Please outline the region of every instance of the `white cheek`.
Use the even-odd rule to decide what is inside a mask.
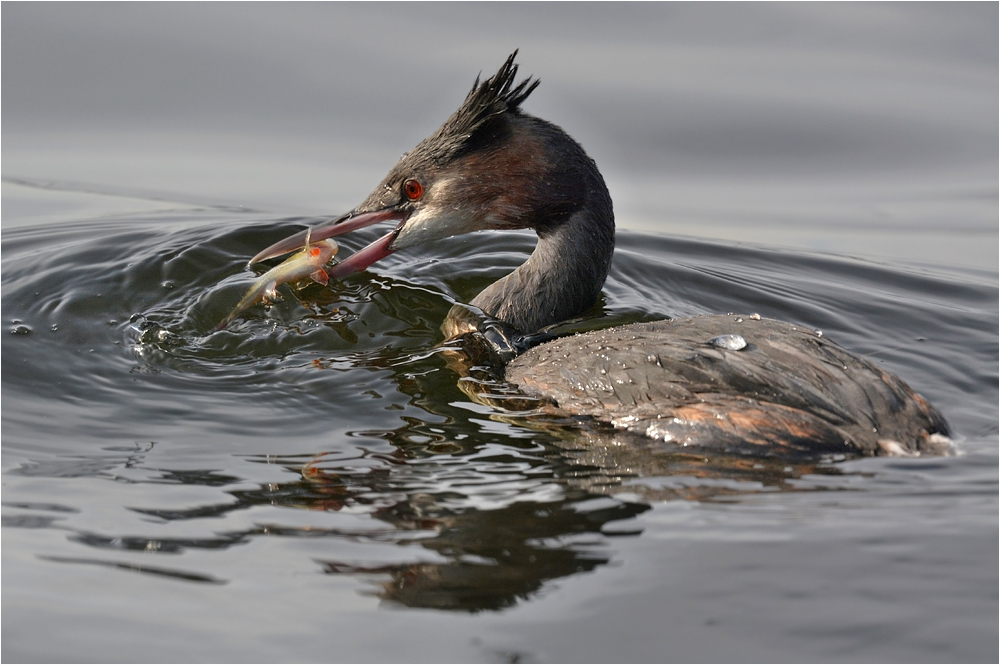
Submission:
[[[430,208],[425,208],[414,214],[405,224],[396,239],[392,244],[392,249],[397,250],[422,244],[426,242],[466,233],[477,230],[474,221],[466,211],[446,210],[438,210]]]

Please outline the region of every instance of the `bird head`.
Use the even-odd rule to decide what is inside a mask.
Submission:
[[[541,231],[571,216],[583,203],[578,179],[574,172],[581,160],[593,165],[582,149],[559,128],[522,112],[520,106],[540,82],[530,77],[516,84],[516,50],[494,75],[481,83],[478,77],[462,104],[439,129],[403,156],[365,200],[351,212],[276,243],[253,258],[251,264],[299,249],[309,234],[314,242],[378,223],[395,222],[395,229],[330,269],[331,278],[358,272],[392,253],[430,241],[479,230],[499,230],[531,227]],[[559,158],[559,148],[570,147],[570,159]]]

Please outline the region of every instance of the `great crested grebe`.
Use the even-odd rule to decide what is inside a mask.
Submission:
[[[695,317],[629,325],[557,339],[527,350],[508,364],[505,378],[525,392],[550,398],[562,412],[591,416],[616,427],[680,445],[754,454],[946,454],[953,449],[943,416],[901,380],[806,328],[753,315]],[[435,132],[402,157],[364,202],[350,213],[276,243],[253,258],[251,263],[299,249],[310,234],[313,242],[381,222],[396,222],[395,229],[329,270],[331,278],[360,271],[392,253],[442,238],[481,230],[534,229],[539,243],[525,263],[475,296],[470,305],[526,335],[578,315],[596,303],[609,271],[614,250],[615,228],[611,197],[597,166],[578,143],[556,125],[524,113],[520,107],[540,82],[529,78],[516,84],[515,50],[495,75],[474,85],[459,109]],[[446,323],[446,333],[459,334],[474,328],[460,320]]]

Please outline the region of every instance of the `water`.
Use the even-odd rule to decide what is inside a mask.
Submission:
[[[53,659],[88,652],[123,659],[148,655],[149,640],[162,640],[170,658],[483,659],[510,652],[537,659],[649,657],[676,645],[678,658],[778,657],[801,652],[834,659],[936,654],[946,659],[980,654],[992,629],[996,548],[996,286],[974,270],[962,276],[796,252],[623,232],[602,305],[587,325],[741,308],[810,325],[902,374],[948,415],[964,454],[956,458],[912,460],[875,459],[795,467],[761,460],[691,462],[646,449],[586,446],[570,433],[535,431],[469,400],[441,350],[438,327],[455,299],[467,299],[530,250],[531,236],[506,234],[455,239],[386,262],[375,274],[351,276],[329,289],[313,286],[267,310],[258,305],[227,331],[211,332],[249,283],[245,257],[306,222],[232,210],[164,208],[158,211],[20,229],[4,234],[4,573],[5,649],[16,655]],[[581,626],[635,632],[635,643],[596,653]],[[8,185],[9,194],[44,204],[48,192]],[[55,643],[42,638],[53,622],[70,627],[70,637]],[[369,239],[360,232],[344,241],[346,253]]]
[[[786,134],[808,173],[789,173],[781,159],[750,165],[750,175],[714,171],[716,144],[660,146],[694,164],[686,175],[648,161],[657,152],[609,121],[584,123],[583,88],[560,92],[574,104],[546,110],[540,94],[563,76],[558,56],[525,67],[546,79],[533,111],[567,125],[578,123],[610,182],[620,223],[615,260],[600,304],[565,332],[662,317],[738,311],[802,323],[901,376],[946,415],[961,452],[956,457],[787,464],[776,460],[677,458],[651,444],[623,446],[475,403],[464,391],[438,327],[448,311],[521,262],[535,241],[530,233],[476,234],[399,254],[326,288],[285,289],[283,303],[249,310],[226,331],[211,331],[255,278],[244,264],[259,248],[359,201],[383,174],[382,140],[398,155],[423,135],[336,141],[320,167],[303,147],[261,149],[255,134],[239,128],[257,156],[233,171],[216,168],[225,135],[191,111],[192,133],[161,131],[159,143],[133,144],[152,128],[108,130],[58,107],[46,123],[65,144],[43,148],[30,86],[3,72],[19,101],[4,110],[3,261],[3,656],[4,660],[643,661],[685,660],[982,661],[997,656],[998,480],[995,50],[991,98],[980,115],[974,66],[951,78],[947,56],[933,70],[963,102],[936,126],[929,106],[893,110],[931,132],[900,169],[882,164],[855,174],[849,148],[832,162],[808,151],[810,139],[838,143],[836,137]],[[8,35],[12,15],[26,35],[55,34],[72,16],[4,7],[4,56],[33,53]],[[181,44],[222,48],[168,11],[162,23]],[[632,177],[600,141],[631,146],[646,179]],[[85,9],[73,37],[87,43],[120,23],[88,21]],[[891,154],[896,135],[890,126],[860,155]],[[336,131],[391,126],[384,118],[342,118]],[[343,238],[342,256],[361,247],[383,230],[367,229]],[[218,14],[199,9],[208,36],[226,32]],[[519,34],[526,53],[545,42],[528,26]],[[935,162],[936,140],[964,147]],[[593,74],[608,90],[626,84],[597,69]],[[756,93],[706,73],[732,95]],[[125,26],[147,25],[129,9],[115,17]],[[760,29],[775,21],[768,9],[747,24]],[[987,161],[970,146],[992,134]],[[682,117],[694,128],[701,108],[693,101]],[[106,80],[91,104],[120,90]],[[432,125],[451,109],[451,98],[429,116]],[[924,25],[923,10],[906,9],[912,25]],[[949,54],[941,31],[928,49]],[[557,19],[556,9],[538,9],[538,21]],[[736,156],[752,154],[752,142],[737,142]],[[427,85],[449,76],[430,66]],[[462,62],[457,97],[470,82]],[[671,20],[707,27],[683,12]],[[760,123],[773,108],[749,108]],[[358,26],[376,15],[346,14]],[[975,47],[954,48],[963,63]],[[378,59],[367,70],[379,87]],[[778,73],[767,94],[784,89]]]

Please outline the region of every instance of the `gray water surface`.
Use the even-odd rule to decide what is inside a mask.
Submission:
[[[3,4],[2,456],[4,661],[995,661],[998,654],[997,5],[39,5]],[[254,279],[245,260],[273,241],[357,205],[394,162],[456,108],[479,69],[488,74],[517,46],[523,71],[543,79],[525,109],[565,127],[595,157],[612,191],[619,229],[615,259],[601,303],[563,332],[676,316],[738,311],[804,324],[899,375],[943,412],[961,453],[948,458],[799,461],[678,456],[649,443],[625,446],[479,404],[469,397],[438,327],[449,310],[522,262],[535,243],[531,233],[475,234],[401,253],[326,288],[289,289],[278,306],[251,308],[225,332],[211,330]],[[343,238],[345,256],[381,233],[368,229]]]

